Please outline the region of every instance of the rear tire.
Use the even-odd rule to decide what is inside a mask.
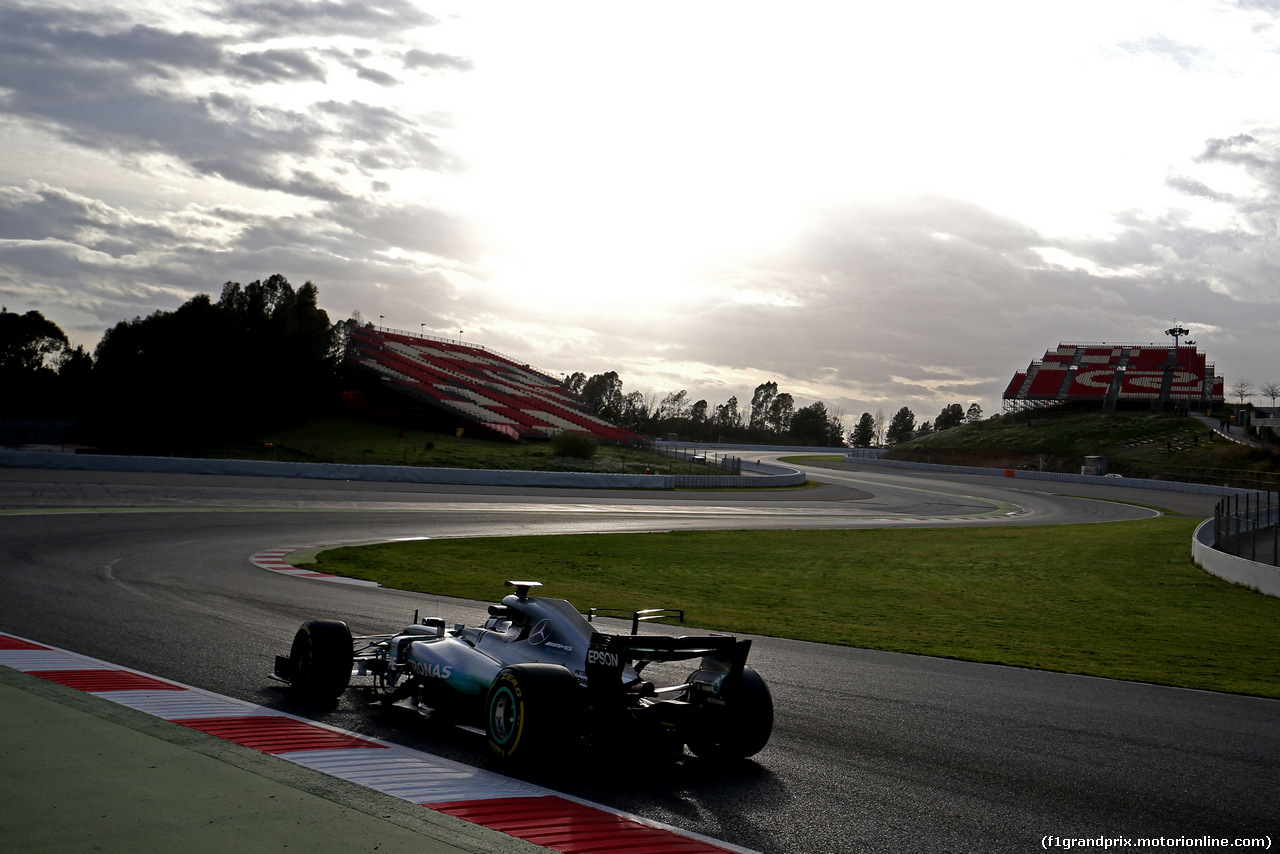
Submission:
[[[714,761],[727,761],[743,759],[754,755],[764,748],[771,734],[773,722],[773,705],[770,691],[762,678],[750,666],[744,666],[741,678],[733,691],[722,698],[725,704],[722,709],[704,702],[702,706],[703,719],[697,731],[686,743],[698,757]]]
[[[580,735],[583,706],[582,690],[576,677],[567,669],[556,664],[530,663],[510,666],[501,670],[489,689],[485,709],[486,731],[490,753],[503,764],[524,764],[561,750]]]
[[[296,633],[290,652],[293,679],[290,684],[305,697],[317,700],[332,700],[338,698],[349,685],[354,656],[352,636],[346,622],[332,620],[313,620],[303,624]]]

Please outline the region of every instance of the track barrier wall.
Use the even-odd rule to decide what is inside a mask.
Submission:
[[[608,489],[751,488],[803,485],[805,474],[793,468],[743,462],[742,469],[752,475],[727,476],[520,471],[310,463],[50,453],[0,450],[0,467],[73,471],[101,471],[279,477],[350,481],[522,487],[554,487]]]
[[[1220,551],[1216,546],[1214,519],[1209,519],[1200,525],[1193,536],[1192,547],[1193,560],[1204,570],[1222,579],[1251,588],[1265,595],[1280,597],[1280,569]]]

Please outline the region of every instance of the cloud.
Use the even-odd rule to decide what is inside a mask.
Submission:
[[[187,79],[223,80],[255,85],[326,80],[328,74],[314,52],[277,48],[236,52],[228,49],[230,36],[200,35],[132,24],[109,13],[77,15],[55,8],[15,7],[0,9],[0,105],[6,114],[40,124],[85,149],[113,148],[124,154],[166,156],[194,173],[250,187],[325,202],[346,201],[361,188],[347,187],[341,176],[345,164],[367,174],[385,169],[437,169],[449,162],[433,135],[412,118],[387,108],[329,99],[307,110],[264,103],[249,91],[194,91]],[[348,23],[354,33],[380,31],[392,14],[401,18],[400,27],[431,22],[431,18],[395,2],[383,4],[266,4],[255,9],[268,20],[292,18],[299,27],[311,21]],[[383,87],[397,84],[393,76],[339,54],[340,61],[355,66],[358,78]]]
[[[411,69],[428,68],[439,70],[469,71],[474,68],[474,63],[469,59],[442,53],[430,52],[415,48],[406,52],[403,56],[403,62],[404,66]]]
[[[364,66],[356,66],[357,77],[380,86],[388,87],[400,85],[400,81],[391,74],[375,69]]]
[[[819,398],[851,415],[910,404],[921,419],[974,398],[992,412],[1011,374],[1061,340],[1152,340],[1177,317],[1221,363],[1276,362],[1275,282],[1280,271],[1280,133],[1256,97],[1245,121],[1204,96],[1231,74],[1241,93],[1271,90],[1247,79],[1269,57],[1266,32],[1244,32],[1263,17],[1222,7],[1214,19],[1235,27],[1222,43],[1205,40],[1178,15],[1163,20],[1158,34],[1110,17],[1054,32],[1061,44],[1004,48],[984,27],[979,75],[950,59],[968,18],[957,14],[945,44],[890,43],[915,27],[886,6],[856,50],[822,50],[747,12],[732,24],[746,36],[723,48],[716,14],[696,16],[668,41],[660,22],[639,31],[604,6],[590,12],[608,38],[588,42],[567,34],[582,13],[526,11],[520,25],[470,10],[436,16],[408,0],[231,2],[188,8],[78,8],[31,4],[0,6],[0,209],[0,298],[13,308],[38,307],[90,342],[110,323],[273,273],[316,282],[334,318],[354,311],[433,334],[456,334],[557,371],[619,371],[627,385],[659,397],[682,388],[715,404],[774,379],[802,405]],[[1177,93],[1186,115],[1153,134],[1144,115],[1170,116],[1158,87]],[[1087,74],[1062,75],[1063,58],[1088,55]],[[642,58],[670,46],[671,67],[648,69]],[[1007,68],[1020,69],[1010,101]],[[1043,149],[1026,129],[1045,127]]]
[[[282,82],[305,80],[325,82],[326,74],[323,67],[311,59],[305,51],[296,50],[270,49],[238,55],[227,69],[229,76],[245,78],[255,83]]]
[[[1197,163],[1224,164],[1238,167],[1261,184],[1272,197],[1269,201],[1275,203],[1275,194],[1280,193],[1280,137],[1275,130],[1257,130],[1251,133],[1237,134],[1228,138],[1214,138],[1207,141],[1203,151],[1196,159]]]
[[[277,0],[271,2],[229,3],[223,6],[219,17],[252,27],[253,38],[277,38],[294,35],[372,37],[403,32],[409,29],[437,24],[437,19],[408,0],[365,0],[358,2]]]
[[[194,236],[188,228],[179,231],[163,223],[141,220],[101,200],[93,199],[61,189],[33,182],[25,187],[0,187],[0,233],[5,241],[44,241],[81,246],[117,259],[152,250],[158,246],[194,242]]]
[[[1206,57],[1205,51],[1192,45],[1178,42],[1164,35],[1158,35],[1137,41],[1126,41],[1118,45],[1121,49],[1135,56],[1149,55],[1171,60],[1184,70],[1190,70],[1197,64],[1203,62]]]
[[[1203,182],[1182,176],[1170,176],[1166,181],[1166,185],[1179,192],[1191,196],[1197,196],[1216,201],[1231,201],[1232,195],[1215,190]]]

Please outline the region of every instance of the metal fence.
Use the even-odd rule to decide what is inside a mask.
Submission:
[[[653,452],[670,458],[673,462],[666,473],[673,474],[691,474],[704,472],[710,469],[718,470],[723,475],[740,475],[742,462],[740,457],[702,449],[696,446],[681,447],[675,444],[664,444],[653,447]]]
[[[1165,466],[1147,471],[1134,471],[1133,476],[1193,483],[1227,486],[1247,490],[1256,490],[1261,492],[1280,491],[1280,472],[1257,472],[1246,470],[1183,466]]]
[[[1233,556],[1280,567],[1280,492],[1254,492],[1227,496],[1216,506],[1214,519],[1216,548]]]

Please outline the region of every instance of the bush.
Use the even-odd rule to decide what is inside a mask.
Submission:
[[[598,448],[598,443],[593,437],[586,433],[574,431],[564,431],[551,439],[551,449],[553,454],[558,457],[572,457],[584,459],[590,459],[594,457]]]

